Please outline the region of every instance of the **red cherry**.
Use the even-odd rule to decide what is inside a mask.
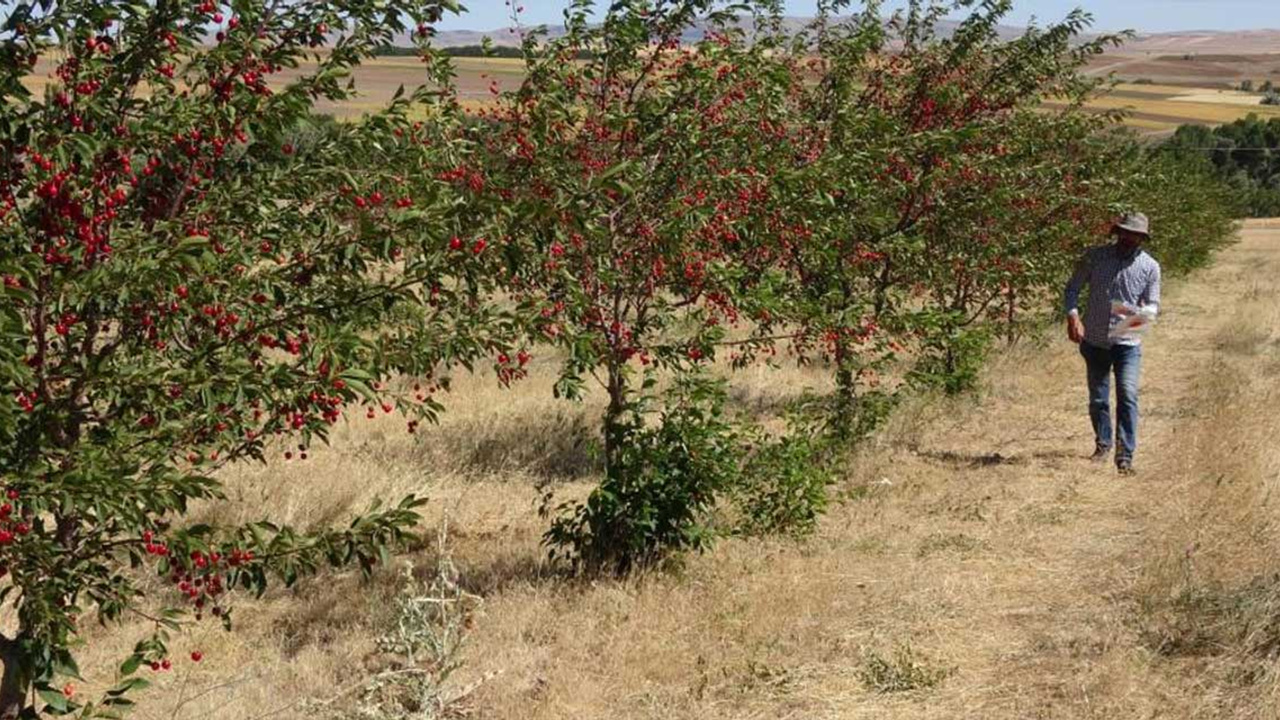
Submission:
[[[198,663],[203,659],[203,654],[199,651],[193,651],[190,656],[192,661]]]

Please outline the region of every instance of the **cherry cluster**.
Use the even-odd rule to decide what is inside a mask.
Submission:
[[[11,488],[6,491],[4,497],[8,500],[0,504],[0,578],[8,573],[8,565],[4,560],[4,551],[32,532],[32,520],[30,511],[16,505],[20,497],[19,491]]]

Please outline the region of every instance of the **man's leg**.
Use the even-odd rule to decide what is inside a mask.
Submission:
[[[1091,422],[1095,433],[1096,445],[1099,455],[1105,455],[1113,446],[1112,424],[1110,404],[1110,378],[1112,363],[1112,358],[1109,350],[1093,346],[1087,343],[1081,343],[1080,350],[1086,362],[1089,397],[1089,406]]]
[[[1125,469],[1131,469],[1137,446],[1139,419],[1139,386],[1142,350],[1141,346],[1130,346],[1116,345],[1112,350],[1117,389],[1117,432],[1119,443],[1116,459],[1117,465]]]

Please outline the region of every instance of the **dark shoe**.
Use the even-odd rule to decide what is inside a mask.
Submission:
[[[1137,473],[1131,460],[1124,459],[1117,462],[1117,470],[1121,476],[1130,477],[1135,476]]]
[[[1097,463],[1105,462],[1109,457],[1111,453],[1111,448],[1099,445],[1096,449],[1090,460]]]

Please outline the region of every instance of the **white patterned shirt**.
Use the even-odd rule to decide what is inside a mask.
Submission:
[[[1082,287],[1087,284],[1090,289],[1088,306],[1083,316],[1086,342],[1097,347],[1108,348],[1114,344],[1127,345],[1140,345],[1141,339],[1135,336],[1112,341],[1109,336],[1111,329],[1123,319],[1112,313],[1112,303],[1119,301],[1135,309],[1148,308],[1153,312],[1157,311],[1161,298],[1161,269],[1159,263],[1141,248],[1128,257],[1121,256],[1118,245],[1112,244],[1090,249],[1084,253],[1064,292],[1064,306],[1068,314],[1078,312],[1078,303]]]

